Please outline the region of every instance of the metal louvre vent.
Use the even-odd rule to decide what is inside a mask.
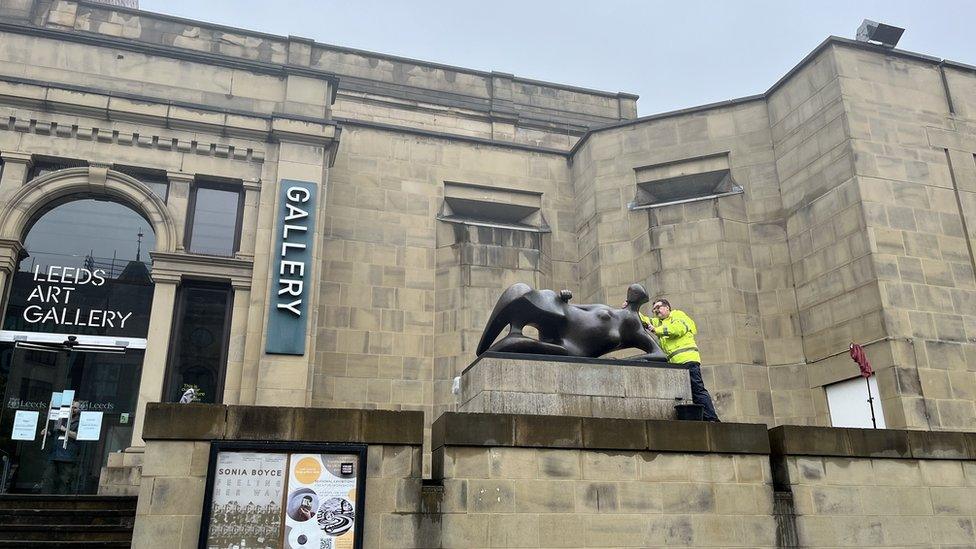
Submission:
[[[503,228],[534,232],[549,232],[549,227],[541,211],[541,193],[530,192],[454,183],[446,183],[445,188],[445,199],[436,218],[441,221],[460,224],[498,228]]]
[[[743,189],[732,177],[728,154],[720,154],[644,167],[636,169],[637,185],[635,199],[630,205],[631,210],[645,209],[721,197],[741,193]]]

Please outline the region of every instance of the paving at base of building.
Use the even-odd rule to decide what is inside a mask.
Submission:
[[[976,68],[967,64],[831,36],[770,87],[754,96],[641,117],[634,96],[398,57],[82,0],[1,0],[0,7],[0,288],[4,295],[0,347],[0,449],[9,459],[0,488],[0,529],[29,515],[33,493],[78,493],[66,512],[96,496],[138,498],[132,539],[136,547],[197,546],[210,452],[216,441],[326,442],[367,446],[365,547],[405,547],[737,545],[744,546],[970,546],[976,543],[976,254]],[[670,422],[673,398],[687,398],[680,371],[615,372],[596,382],[600,368],[550,361],[518,366],[475,354],[482,331],[499,294],[516,282],[573,293],[573,303],[621,303],[635,281],[696,320],[703,375],[723,424]],[[861,343],[876,372],[866,385],[847,353],[851,342]],[[879,431],[830,428],[869,420],[861,394],[870,386]],[[54,429],[77,420],[94,439],[54,441]],[[104,531],[127,536],[131,508]]]

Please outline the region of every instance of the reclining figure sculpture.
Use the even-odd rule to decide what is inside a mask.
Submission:
[[[638,311],[640,307],[650,299],[643,285],[633,284],[628,288],[626,308],[619,308],[601,304],[574,305],[569,303],[572,296],[571,291],[534,290],[525,283],[516,283],[503,292],[491,313],[477,350],[479,356],[488,351],[587,357],[595,358],[619,349],[638,348],[646,353],[627,359],[666,362],[667,358],[661,349],[655,336],[643,328]],[[533,326],[538,330],[539,340],[522,334],[524,326]],[[510,332],[495,343],[496,338],[507,324]]]

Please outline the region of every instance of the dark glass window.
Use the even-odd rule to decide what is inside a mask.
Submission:
[[[25,256],[20,265],[20,270],[32,271],[39,266],[42,270],[51,265],[105,269],[109,278],[116,278],[134,261],[142,263],[147,271],[150,263],[149,252],[155,248],[155,237],[152,226],[145,218],[127,206],[113,201],[79,195],[66,202],[57,203],[38,217],[31,227],[25,240]]]
[[[112,169],[126,174],[138,180],[149,187],[154,194],[161,198],[164,202],[167,200],[168,186],[168,179],[165,171],[146,168],[116,165]]]
[[[224,374],[227,357],[227,349],[232,291],[229,286],[203,283],[184,283],[180,288],[177,308],[174,317],[167,388],[164,401],[179,401],[188,386],[192,385],[203,392],[200,402],[215,403],[221,402]]]
[[[241,190],[221,186],[197,185],[193,194],[192,213],[189,228],[189,250],[195,253],[225,256],[232,256],[237,249],[241,208]]]
[[[36,178],[51,172],[74,167],[82,167],[87,166],[86,162],[74,159],[45,157],[36,157],[31,168],[28,180],[32,180]]]

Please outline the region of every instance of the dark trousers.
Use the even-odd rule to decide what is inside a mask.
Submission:
[[[693,402],[703,407],[703,419],[706,421],[719,421],[710,395],[704,385],[701,373],[701,365],[697,362],[688,362],[683,364],[689,367],[690,382]]]
[[[78,468],[77,464],[73,462],[49,460],[43,473],[42,480],[42,493],[49,494],[73,494]],[[55,443],[59,442],[55,439]]]

